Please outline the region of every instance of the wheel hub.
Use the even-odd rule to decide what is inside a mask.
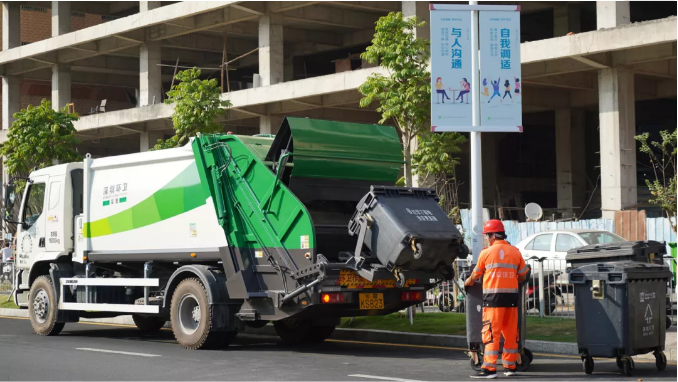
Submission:
[[[33,300],[33,314],[35,319],[41,324],[46,322],[49,312],[50,308],[49,303],[50,305],[49,297],[44,289],[40,289],[36,294],[35,298]]]
[[[201,309],[196,297],[192,294],[187,294],[182,296],[178,305],[178,310],[177,314],[180,327],[183,332],[190,335],[197,331],[201,320]]]

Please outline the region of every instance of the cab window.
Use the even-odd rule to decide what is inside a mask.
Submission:
[[[24,217],[23,221],[28,228],[32,227],[37,221],[43,210],[44,205],[45,191],[46,187],[45,183],[39,183],[29,185],[28,194],[26,200],[26,204],[24,208]]]

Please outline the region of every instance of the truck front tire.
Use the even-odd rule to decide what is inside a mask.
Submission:
[[[133,320],[138,329],[145,332],[156,332],[160,330],[166,323],[166,319],[162,317],[152,316],[142,316],[137,314],[133,314],[132,317]]]
[[[57,317],[57,311],[58,303],[55,289],[49,276],[40,276],[32,284],[29,294],[29,315],[31,324],[35,333],[44,336],[53,336],[59,334],[66,323],[60,323],[56,321]]]
[[[179,283],[173,294],[170,308],[171,326],[176,339],[183,347],[192,350],[208,348],[216,348],[228,346],[236,336],[237,332],[217,331],[212,331],[212,307],[208,301],[208,296],[205,288],[198,278],[188,278]]]

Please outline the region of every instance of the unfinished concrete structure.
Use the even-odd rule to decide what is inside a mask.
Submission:
[[[225,130],[243,134],[275,133],[282,118],[287,115],[359,122],[375,123],[380,119],[374,108],[360,109],[358,87],[371,73],[385,71],[362,62],[358,55],[371,41],[375,21],[392,10],[429,20],[428,2],[325,1],[265,2],[216,1],[212,2],[16,2],[3,2],[0,71],[2,78],[2,141],[15,111],[49,97],[57,108],[72,102],[81,119],[75,124],[83,153],[104,156],[148,150],[158,139],[172,135],[171,106],[163,104],[164,93],[169,89],[175,67],[202,67],[204,77],[218,78],[224,49],[230,62],[223,98],[233,102],[223,122]],[[519,2],[521,6],[524,134],[485,134],[483,138],[484,197],[486,206],[521,206],[533,200],[565,216],[579,216],[588,202],[590,216],[610,216],[614,210],[642,207],[647,199],[633,137],[637,132],[676,127],[676,3],[616,2]],[[465,152],[457,176],[462,183],[458,194],[463,207],[469,202],[468,161]],[[89,113],[106,99],[106,112]],[[428,28],[421,28],[416,35],[428,39]]]

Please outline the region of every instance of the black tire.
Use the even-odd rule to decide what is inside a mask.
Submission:
[[[471,368],[475,371],[480,371],[482,367],[483,361],[483,356],[482,354],[478,354],[478,363],[475,363],[471,357],[470,362]]]
[[[557,307],[557,297],[554,293],[550,293],[548,298],[549,299],[545,300],[545,305],[548,304],[548,306],[545,306],[544,316],[551,316],[556,311]]]
[[[59,334],[66,323],[60,323],[56,321],[57,317],[57,308],[58,304],[54,287],[49,276],[40,276],[32,284],[29,294],[29,315],[31,324],[34,331],[38,334],[44,336],[54,336]]]
[[[521,359],[521,363],[516,365],[516,370],[522,372],[527,371],[532,361],[532,357],[531,353],[528,349],[524,349],[524,353],[520,355]]]
[[[588,375],[592,374],[592,373],[594,369],[594,361],[592,357],[591,356],[587,356],[583,358],[583,366],[584,372]]]
[[[323,342],[327,339],[332,335],[336,328],[335,326],[312,326],[310,332],[308,336],[308,342],[317,343]]]
[[[245,321],[245,325],[246,325],[249,327],[255,328],[257,329],[262,328],[267,325],[269,321],[261,320],[256,320],[254,321]]]
[[[443,312],[452,312],[454,309],[454,301],[451,294],[447,293],[448,294],[442,293],[438,299],[438,306],[440,311]]]
[[[665,352],[655,352],[656,366],[659,371],[664,371],[667,365],[667,359],[664,353]]]
[[[666,316],[665,323],[666,330],[670,329],[670,328],[672,325],[672,321],[670,317],[668,316]]]
[[[625,362],[623,362],[623,368],[622,368],[624,376],[631,376],[633,372],[633,368],[632,361],[630,358]]]
[[[145,332],[156,332],[160,330],[164,326],[167,321],[165,318],[156,316],[142,316],[138,314],[133,314],[132,317],[133,320],[138,329]]]
[[[527,356],[531,364],[532,361],[533,363],[534,357],[534,356],[532,352],[529,349],[525,348],[523,350],[525,355]]]
[[[621,358],[622,357],[616,357],[616,364],[619,369],[623,370],[623,366],[624,364]]]
[[[208,302],[207,292],[198,278],[188,278],[179,283],[172,296],[170,311],[171,326],[176,340],[185,348],[192,350],[211,348],[218,348],[228,346],[235,338],[238,332],[212,331],[212,307]]]

